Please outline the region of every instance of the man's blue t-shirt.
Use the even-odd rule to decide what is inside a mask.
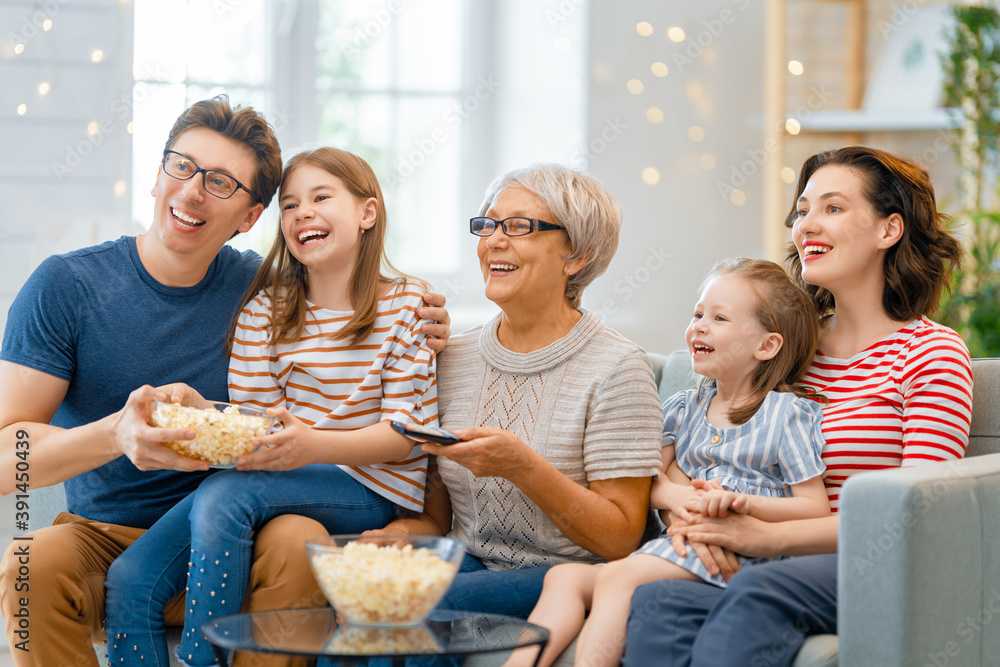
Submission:
[[[51,423],[64,429],[94,422],[123,408],[130,393],[144,384],[157,386],[173,382],[187,383],[208,399],[227,401],[228,333],[261,258],[257,254],[223,247],[199,285],[181,288],[161,285],[142,266],[134,237],[123,236],[119,240],[47,258],[33,273],[15,299],[9,313],[0,358],[70,381],[68,392]],[[149,527],[173,505],[197,487],[207,474],[169,471],[141,472],[124,455],[104,465],[65,481],[69,511],[89,519],[143,528]]]

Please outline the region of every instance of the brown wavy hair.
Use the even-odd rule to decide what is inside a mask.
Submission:
[[[227,95],[220,95],[194,103],[179,116],[170,130],[164,151],[171,150],[183,132],[193,128],[207,128],[247,146],[255,155],[255,165],[253,178],[249,186],[266,209],[278,188],[282,173],[280,146],[272,128],[260,113],[249,107],[231,106]]]
[[[741,277],[755,294],[754,315],[766,332],[781,334],[783,343],[775,356],[758,364],[749,380],[751,398],[745,403],[732,407],[726,417],[734,424],[746,423],[759,409],[770,391],[789,392],[814,399],[822,397],[799,384],[812,363],[818,342],[819,324],[817,313],[809,296],[789,278],[781,266],[771,261],[745,258],[724,259],[714,266],[702,285],[702,289],[713,279],[725,276]]]
[[[368,163],[357,155],[332,147],[323,147],[295,155],[286,164],[281,181],[282,188],[292,173],[301,166],[312,165],[324,170],[340,179],[350,193],[360,201],[375,198],[377,209],[375,223],[360,236],[357,260],[350,279],[350,295],[353,313],[349,322],[331,336],[331,340],[350,340],[356,343],[368,337],[375,329],[380,285],[412,278],[396,270],[385,255],[384,243],[387,224],[387,216],[382,192],[376,176]],[[308,271],[306,267],[290,253],[279,223],[274,242],[245,295],[244,303],[248,303],[258,292],[263,291],[272,301],[272,325],[268,340],[269,345],[295,342],[302,336],[307,320]],[[388,277],[381,272],[383,266],[395,275]],[[426,287],[421,281],[414,281]]]
[[[923,167],[887,152],[863,146],[851,146],[815,154],[805,161],[800,174],[792,207],[785,221],[786,227],[792,227],[797,217],[798,200],[812,175],[823,166],[836,165],[851,169],[863,182],[862,193],[881,219],[897,213],[903,218],[903,233],[899,241],[887,250],[884,260],[884,283],[882,306],[887,315],[897,321],[908,321],[934,313],[940,303],[943,290],[948,289],[952,272],[960,266],[963,252],[960,244],[946,227],[948,217],[937,210],[935,195],[928,173]],[[789,247],[786,259],[789,273],[811,296],[819,313],[825,317],[835,312],[835,300],[829,290],[803,282],[801,261],[793,242]]]

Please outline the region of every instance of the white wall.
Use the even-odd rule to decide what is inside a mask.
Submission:
[[[570,15],[551,21],[552,3],[540,3],[535,0],[473,0],[472,7],[480,22],[493,28],[493,32],[472,40],[465,65],[470,88],[478,81],[491,81],[491,91],[462,125],[464,131],[475,137],[468,145],[480,147],[475,155],[469,156],[469,167],[462,177],[463,219],[477,214],[488,183],[499,174],[537,162],[555,162],[586,166],[577,160],[586,137],[588,86],[586,56],[588,45],[588,0],[579,0]],[[476,252],[476,239],[466,232],[460,245],[461,263],[459,274],[445,284],[433,284],[447,296],[455,332],[486,322],[498,309],[484,297],[482,275]]]
[[[760,254],[761,177],[756,167],[741,187],[746,202],[737,207],[720,191],[761,149],[761,103],[762,3],[739,0],[649,2],[645,0],[536,2],[518,0],[493,4],[497,33],[483,41],[504,56],[481,70],[503,82],[480,121],[491,115],[499,121],[494,154],[484,161],[495,173],[536,160],[562,161],[589,167],[621,201],[626,215],[620,250],[608,272],[585,293],[585,305],[601,314],[613,326],[650,349],[669,350],[679,346],[697,285],[714,261],[724,256]],[[14,56],[10,38],[3,39],[0,78],[7,99],[25,99],[29,113],[19,118],[12,103],[0,105],[0,155],[18,157],[0,162],[0,327],[15,293],[32,268],[45,256],[136,231],[130,227],[130,140],[121,111],[129,100],[128,63],[117,56],[130,48],[127,32],[119,28],[131,20],[131,4],[108,0],[54,2],[53,29],[47,33],[33,26],[45,17],[33,2],[16,2],[0,5],[0,25],[26,26],[26,52]],[[478,275],[471,263],[457,284],[463,286],[453,303],[459,327],[480,321],[491,306],[478,297]],[[466,174],[466,208],[475,206],[489,177],[484,172]],[[677,44],[666,36],[671,25],[685,29],[688,39]],[[58,177],[52,170],[87,151],[68,173]],[[659,171],[659,183],[648,186],[641,178],[646,167]],[[650,106],[662,110],[663,121],[656,125],[646,119]],[[656,61],[668,66],[667,77],[656,77],[649,68]],[[643,92],[635,95],[625,88],[631,78],[643,83]],[[635,28],[643,20],[652,26],[653,34],[644,38]],[[37,84],[49,80],[53,90],[46,96],[37,95]],[[89,62],[94,47],[106,53],[102,63]],[[705,138],[695,142],[688,131],[693,125],[702,129]],[[88,136],[87,124],[96,120],[103,130]],[[113,193],[117,181],[126,183],[125,195]],[[585,40],[587,58],[574,57]]]
[[[126,127],[131,118],[131,3],[108,0],[30,2],[26,0],[9,0],[0,4],[0,88],[3,92],[0,110],[0,333],[5,325],[9,306],[24,280],[44,257],[133,232],[129,224],[131,138]],[[13,496],[0,497],[0,543],[5,547],[15,533]],[[0,666],[10,664],[10,656],[0,655]]]
[[[717,258],[760,254],[761,175],[747,178],[744,205],[735,206],[717,190],[761,143],[762,3],[745,0],[662,1],[634,0],[515,0],[486,4],[495,13],[497,32],[483,41],[513,57],[497,62],[498,91],[491,108],[475,118],[500,117],[494,149],[482,170],[466,175],[465,208],[476,207],[491,175],[534,161],[559,161],[589,167],[621,201],[626,215],[620,249],[608,272],[586,291],[584,305],[599,312],[610,324],[652,351],[679,348],[699,281]],[[28,274],[45,256],[130,233],[130,138],[119,112],[131,93],[129,68],[131,5],[113,0],[55,1],[52,31],[33,30],[24,53],[16,56],[6,30],[43,21],[37,3],[15,0],[0,4],[0,84],[5,102],[0,105],[0,252],[0,331],[11,300]],[[481,277],[472,262],[454,287],[456,329],[482,321],[492,306],[481,298]],[[0,545],[8,541],[12,526],[9,497],[0,501]],[[52,170],[74,153],[88,152],[61,180]],[[677,44],[665,36],[670,25],[685,29],[689,41]],[[642,171],[649,166],[658,170],[661,179],[653,186],[642,182]],[[651,124],[645,114],[653,105],[663,111],[663,123]],[[660,79],[650,72],[652,62],[665,62],[670,73]],[[642,81],[645,90],[636,96],[625,88],[630,78]],[[635,29],[640,20],[651,23],[653,35],[642,38]],[[94,120],[107,126],[96,135],[87,135],[87,124]],[[688,135],[691,125],[704,129],[704,139],[697,143]],[[36,86],[46,80],[53,86],[47,97],[39,95]],[[89,61],[94,48],[105,51],[102,64]],[[714,157],[714,169],[702,167],[704,153]],[[570,57],[585,40],[585,59]],[[22,117],[15,112],[22,98],[29,111]],[[124,192],[114,194],[119,179],[127,183]],[[487,62],[481,72],[493,73]]]
[[[129,187],[131,163],[131,139],[126,127],[131,118],[131,3],[111,0],[32,2],[22,0],[0,4],[0,89],[4,90],[0,113],[0,241],[0,331],[4,325],[11,300],[32,269],[48,255],[91,244],[129,232]],[[44,95],[38,87],[45,82],[50,87]],[[102,57],[96,63],[94,53],[99,50]]]
[[[589,123],[591,169],[620,200],[625,210],[620,250],[606,274],[585,292],[584,305],[603,314],[610,325],[650,350],[667,351],[683,346],[683,333],[696,299],[697,286],[715,261],[729,255],[760,256],[762,177],[756,164],[744,170],[743,163],[762,150],[762,57],[763,3],[746,0],[705,0],[698,2],[629,0],[622,2],[595,2],[591,4]],[[733,181],[746,195],[741,207],[731,203],[727,191],[735,169],[753,173],[745,181],[738,177]],[[687,40],[677,43],[667,37],[669,27],[681,27]],[[643,181],[643,170],[657,169],[660,181],[652,186]],[[650,106],[662,110],[663,121],[655,125],[646,118]],[[650,71],[654,61],[667,65],[667,75],[659,78]],[[643,83],[643,92],[634,95],[626,88],[631,78]],[[650,23],[653,33],[644,37],[635,28],[640,21]]]

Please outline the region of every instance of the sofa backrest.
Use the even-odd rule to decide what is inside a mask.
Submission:
[[[666,355],[655,353],[648,353],[653,370],[659,396],[661,403],[676,392],[695,386],[696,377],[693,372],[690,357],[686,350],[676,350]]]
[[[1000,452],[1000,358],[973,358],[972,363],[974,382],[972,420],[966,456],[976,456]],[[661,402],[677,391],[694,386],[695,377],[691,369],[691,362],[686,350],[676,350],[667,355],[649,353]]]
[[[971,456],[1000,452],[1000,358],[978,358],[972,360],[974,383],[973,411],[969,442],[966,455]],[[694,386],[695,378],[691,368],[691,362],[686,350],[676,350],[667,355],[649,353],[661,401],[680,390]],[[58,511],[65,511],[66,502],[63,484],[31,491],[32,513],[31,529],[50,525]]]
[[[1000,452],[1000,358],[974,358],[972,362],[974,384],[972,416],[970,435],[966,456],[975,456]]]

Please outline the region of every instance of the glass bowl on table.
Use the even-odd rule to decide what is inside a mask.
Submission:
[[[419,624],[434,609],[447,590],[458,570],[465,552],[464,544],[456,540],[444,537],[385,535],[372,536],[350,535],[334,535],[306,540],[306,547],[312,569],[322,591],[338,615],[348,624],[381,627],[395,627]]]
[[[441,644],[425,624],[384,627],[365,626],[346,623],[338,626],[330,640],[324,648],[325,653],[333,655],[374,655],[437,654],[442,652]]]
[[[158,401],[154,401],[154,408],[148,420],[151,426],[166,428],[186,428],[196,432],[196,439],[165,442],[163,444],[181,455],[208,462],[211,467],[222,468],[235,467],[238,457],[254,451],[253,440],[269,434],[277,420],[261,409],[227,403],[213,403],[210,407],[203,409]]]

